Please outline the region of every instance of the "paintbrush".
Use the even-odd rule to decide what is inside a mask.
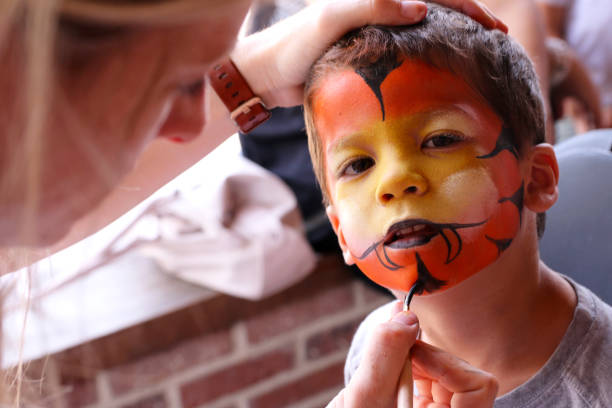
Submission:
[[[397,408],[413,408],[413,382],[411,364],[410,358],[408,358],[403,368],[399,381],[397,399]],[[411,288],[404,298],[403,307],[403,311],[408,311],[412,298],[419,288],[419,285],[417,281]]]

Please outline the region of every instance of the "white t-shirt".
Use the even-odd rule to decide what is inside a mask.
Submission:
[[[531,379],[508,393],[496,399],[494,408],[608,408],[612,407],[612,307],[605,303],[588,289],[568,279],[574,288],[578,299],[573,318],[563,338],[554,353],[546,363]],[[345,364],[345,382],[348,383],[359,365],[363,352],[363,348],[369,334],[375,326],[390,319],[392,303],[382,306],[374,311],[362,322],[353,339]]]
[[[603,105],[612,106],[612,0],[536,0],[542,3],[566,8],[567,12],[566,17],[565,38],[589,71],[595,84],[599,87]]]

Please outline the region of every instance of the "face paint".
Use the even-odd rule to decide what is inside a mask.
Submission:
[[[408,291],[415,282],[419,282],[419,292],[431,292],[452,287],[492,263],[510,246],[520,227],[523,202],[523,186],[516,149],[512,146],[509,132],[482,98],[460,78],[417,61],[405,60],[401,65],[385,64],[382,70],[339,71],[324,77],[313,98],[313,114],[323,149],[327,185],[336,219],[332,218],[345,253],[374,281],[389,288]]]

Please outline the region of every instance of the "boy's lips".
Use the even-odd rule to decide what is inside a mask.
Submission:
[[[382,245],[396,249],[405,249],[426,244],[432,239],[440,233],[441,229],[437,224],[427,220],[421,219],[415,219],[411,220],[407,220],[395,223],[389,228]]]

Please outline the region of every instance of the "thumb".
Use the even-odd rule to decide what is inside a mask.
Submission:
[[[344,396],[346,406],[379,406],[392,405],[396,398],[397,385],[411,348],[416,340],[419,328],[418,320],[415,314],[409,311],[398,313],[389,321],[378,326],[372,334],[367,343],[360,365],[347,389]]]

